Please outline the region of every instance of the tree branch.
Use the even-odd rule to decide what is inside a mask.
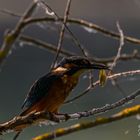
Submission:
[[[19,36],[22,30],[24,30],[25,27],[30,24],[47,21],[56,22],[58,21],[53,18],[48,18],[44,17],[46,18],[27,18],[27,19],[23,21],[25,22],[20,22],[20,23],[15,30],[11,32],[6,35],[0,51],[0,63],[2,63],[5,58],[6,58],[9,53],[11,49],[11,47]],[[115,37],[117,39],[121,38],[120,37],[120,35],[116,33],[103,28],[95,24],[88,22],[84,20],[76,19],[68,19],[67,22],[76,24],[90,28],[91,28],[98,31],[99,32],[103,33],[103,34],[108,36]],[[140,44],[140,39],[135,38],[127,36],[124,36],[124,40],[125,40],[132,43],[136,44]],[[95,62],[99,62],[108,63],[113,61],[111,60],[115,58],[107,59],[109,58],[105,58],[101,60],[97,58],[95,58],[94,60]],[[133,56],[132,55],[127,57],[128,56],[123,55],[123,56],[119,58],[119,60],[122,59],[122,60],[126,60],[133,58]],[[138,54],[137,56],[134,57],[137,59],[139,59],[140,57]],[[62,21],[64,19],[62,18],[60,19],[58,19]],[[30,42],[32,42],[31,39]],[[24,38],[23,40],[25,40]],[[29,40],[28,41],[29,43]]]
[[[36,38],[33,38],[29,36],[24,35],[20,35],[19,40],[24,42],[27,43],[32,44],[40,48],[47,49],[49,52],[56,53],[57,49],[56,50],[56,46],[53,45],[42,41]],[[140,60],[140,55],[137,50],[135,50],[131,53],[133,54],[121,54],[118,60],[122,61],[135,60]],[[112,63],[114,61],[115,55],[114,57],[106,58],[100,58],[93,56],[95,57],[89,58],[93,61],[99,63]],[[63,49],[61,49],[60,54],[60,56],[65,56],[67,57],[72,56],[77,54],[70,52]]]
[[[113,70],[114,66],[115,68],[117,64],[117,62],[119,59],[120,58],[122,49],[124,45],[124,36],[123,31],[120,26],[119,23],[119,22],[116,23],[120,36],[120,40],[119,43],[120,41],[117,53],[115,58],[114,59],[113,63],[111,64],[110,71],[109,70],[108,75],[110,75]],[[112,79],[111,81],[113,86],[115,86],[122,94],[126,93],[124,91],[119,84],[117,80],[118,79]]]
[[[23,35],[22,34],[19,38],[20,41],[23,42],[27,43],[28,45],[28,43],[38,47],[49,51],[49,52],[56,53],[57,49],[56,46],[53,45],[45,42],[36,38],[33,38],[29,36]],[[60,54],[60,56],[64,57],[65,56],[70,57],[68,56],[77,55],[74,53],[70,52],[63,49],[61,49]]]
[[[4,40],[4,41],[0,50],[0,65],[8,55],[10,51],[12,48],[11,48],[12,46],[18,38],[21,32],[25,26],[24,21],[30,17],[34,11],[36,7],[36,3],[34,1],[25,12],[21,18],[18,24],[17,25],[14,30],[10,31],[5,35]]]
[[[119,58],[121,54],[122,47],[124,46],[124,35],[122,30],[118,22],[117,21],[117,26],[120,36],[120,43],[117,53],[116,57],[115,57],[110,69],[113,70],[113,69],[116,65],[117,61]],[[111,72],[110,70],[109,74]]]
[[[112,37],[116,39],[119,39],[120,37],[121,36],[117,33],[110,30],[104,28],[98,25],[82,19],[78,19],[73,18],[69,19],[68,20],[68,21],[66,22],[76,24],[78,25],[87,27],[97,31],[98,32],[99,32],[107,36]],[[25,26],[29,25],[30,24],[41,22],[56,22],[61,21],[61,23],[64,19],[60,17],[57,20],[53,18],[45,17],[41,17],[43,18],[34,18],[26,19],[26,22],[24,22]],[[124,40],[126,40],[128,42],[136,44],[140,44],[140,39],[128,36],[124,36]],[[18,17],[22,17],[22,15],[17,14],[13,12],[1,9],[0,12],[7,13],[5,14],[13,15]]]
[[[79,95],[65,102],[65,104],[70,103],[80,98],[85,95],[90,91],[94,89],[94,88],[100,84],[100,81],[99,80],[93,83],[93,84],[89,86]],[[135,71],[131,71],[123,72],[111,75],[107,77],[107,80],[110,80],[115,79],[121,77],[129,76],[130,75],[131,76],[136,74],[140,74],[140,70],[133,70]]]
[[[6,9],[0,9],[0,13],[6,14],[11,16],[21,18],[23,16],[20,14],[18,14]]]
[[[57,20],[61,21],[62,23],[65,27],[71,36],[75,44],[81,51],[84,56],[86,56],[86,53],[83,47],[78,39],[74,34],[69,28],[66,23],[65,25],[63,22],[65,17],[61,20],[60,20],[60,16],[47,4],[44,0],[39,0],[39,2],[40,2],[46,6],[49,10],[53,12],[56,17],[55,20],[59,21]],[[25,21],[25,23],[26,23],[26,22]]]
[[[115,32],[102,27],[96,24],[89,22],[85,20],[72,18],[70,19],[68,19],[67,22],[70,23],[76,24],[82,26],[93,29],[94,30],[95,30],[100,33],[106,36],[117,39],[120,39],[120,34]],[[29,25],[30,24],[41,22],[62,22],[63,20],[63,18],[60,18],[57,20],[53,18],[44,17],[42,18],[35,18],[27,19],[25,23],[25,24]],[[138,44],[140,44],[140,39],[139,39],[132,37],[128,36],[124,36],[124,40],[131,43],[136,44],[140,45]]]
[[[60,33],[58,42],[57,46],[57,50],[55,58],[53,63],[52,64],[51,69],[53,69],[55,65],[61,50],[64,36],[65,28],[68,18],[70,10],[71,0],[68,0],[67,3],[66,10],[65,8],[64,18]]]
[[[52,140],[52,139],[67,135],[75,132],[90,128],[98,126],[105,124],[109,124],[109,123],[113,122],[130,117],[136,115],[140,113],[140,105],[138,105],[128,108],[125,109],[116,114],[106,118],[104,116],[103,118],[99,117],[93,121],[84,122],[75,124],[64,128],[60,128],[52,132],[49,132],[41,135],[34,138],[32,139],[35,140]]]

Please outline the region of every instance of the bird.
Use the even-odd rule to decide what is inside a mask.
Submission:
[[[31,112],[35,113],[38,112],[45,111],[53,113],[59,113],[59,110],[62,105],[71,92],[76,86],[78,83],[79,77],[86,71],[92,69],[105,70],[109,70],[109,67],[101,63],[94,63],[89,59],[86,57],[76,56],[72,56],[70,57],[66,57],[61,60],[57,65],[55,68],[54,68],[48,73],[36,80],[31,87],[23,103],[22,107],[22,111],[20,115],[20,116],[24,116],[30,114]],[[16,140],[17,136],[20,134],[20,130],[15,136],[13,140]]]

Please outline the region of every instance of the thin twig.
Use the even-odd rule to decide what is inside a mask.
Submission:
[[[41,48],[45,49],[53,53],[56,53],[57,49],[56,50],[56,46],[53,45],[42,41],[38,39],[30,37],[30,36],[21,35],[19,38],[19,40],[20,40],[26,43],[32,44],[40,48]],[[121,54],[120,58],[119,56],[119,61],[123,61],[136,60],[140,60],[140,53],[139,55],[138,51],[135,50],[131,53],[133,54]],[[111,63],[113,62],[115,57],[105,58],[101,58],[93,57],[89,59],[93,61],[93,62],[102,63],[108,64],[106,63]],[[72,56],[77,54],[70,52],[63,49],[61,49],[60,54],[62,56],[63,56],[67,57]]]
[[[6,9],[0,9],[0,13],[6,14],[11,16],[19,18],[23,16],[21,15]]]
[[[94,88],[100,84],[100,81],[99,80],[93,83],[93,84],[89,86],[79,95],[65,102],[65,104],[70,103],[80,98],[85,95],[90,91],[94,89]],[[131,71],[123,72],[111,75],[107,77],[107,80],[110,80],[118,78],[123,76],[123,77],[127,76],[131,75],[130,76],[134,74],[140,74],[140,70],[134,70],[136,71]]]
[[[133,59],[138,60],[140,59],[140,54],[138,53],[139,52],[134,50],[132,53],[133,54],[121,54],[120,58],[119,56],[119,61],[124,61],[135,60]],[[105,58],[101,58],[93,57],[93,61],[96,62],[108,64],[106,63],[112,63],[114,61],[115,57]]]
[[[120,39],[120,34],[119,34],[115,32],[102,27],[98,25],[88,21],[81,19],[79,19],[71,18],[66,21],[69,23],[71,23],[86,27],[90,28],[106,36],[117,39]],[[62,22],[63,20],[63,18],[58,18],[60,19],[56,20],[53,18],[44,17],[42,18],[34,18],[26,20],[26,24],[28,24],[26,25],[40,22],[58,22],[58,21]],[[128,36],[124,36],[124,40],[131,43],[136,44],[140,45],[138,44],[140,44],[140,39]]]
[[[53,69],[55,65],[58,58],[59,54],[61,50],[63,39],[64,37],[65,27],[69,14],[70,10],[71,0],[68,0],[67,3],[67,4],[64,15],[64,19],[61,29],[59,38],[58,42],[56,55],[51,67],[51,69]]]
[[[76,46],[79,47],[79,48],[84,56],[86,56],[86,53],[83,47],[78,39],[74,34],[69,28],[66,24],[63,23],[64,20],[64,19],[61,20],[59,15],[43,0],[40,0],[38,1],[45,5],[48,9],[54,13],[56,17],[56,19],[53,18],[54,21],[61,21],[62,23],[63,24],[64,24],[65,27],[71,36]]]
[[[113,68],[117,65],[117,61],[118,61],[121,55],[121,52],[124,45],[124,36],[123,31],[120,26],[119,23],[119,22],[116,23],[120,36],[119,47],[115,58],[114,59],[113,63],[112,63],[110,68],[111,70],[111,71],[109,71],[108,75],[112,74],[111,73],[112,70],[113,71]],[[117,81],[117,79],[113,79],[111,80],[112,84],[113,85],[120,91],[123,96],[125,95],[125,91],[122,89]]]
[[[114,32],[110,31],[95,24],[88,22],[84,20],[76,19],[68,19],[68,21],[67,22],[76,24],[97,30],[97,31],[109,36],[114,37],[117,39],[121,38],[120,37],[120,35]],[[17,32],[15,37],[14,38],[14,40],[12,39],[13,41],[8,45],[7,43],[3,43],[2,47],[0,53],[0,62],[1,62],[5,59],[9,52],[11,48],[11,44],[12,46],[13,42],[15,42],[15,38],[16,38],[18,37],[20,32]],[[20,29],[20,30],[22,29],[23,30],[27,25],[39,22],[49,21],[54,22],[59,22],[57,21],[53,18],[48,18],[44,17],[46,18],[27,18],[24,22],[24,23]],[[140,40],[139,39],[127,36],[124,36],[124,40],[125,40],[132,43],[136,44],[140,44]],[[108,63],[113,61],[109,58],[110,59],[104,58],[104,60],[101,60],[104,64],[105,63],[107,62]],[[129,56],[128,59],[127,59],[124,54],[123,57],[121,59],[125,60],[129,60]],[[99,62],[100,60],[100,59],[97,58],[94,60]],[[135,57],[137,58],[135,59],[139,59],[139,55]],[[60,19],[58,19],[62,21],[64,19],[62,18]],[[13,34],[11,38],[9,35],[9,39],[11,39],[13,36]],[[133,60],[133,55],[132,57],[130,56]],[[5,48],[4,51],[2,48]],[[6,46],[8,47],[5,47]]]
[[[38,47],[49,51],[49,52],[56,53],[57,51],[57,50],[56,46],[53,45],[45,42],[41,40],[34,38],[33,38],[29,36],[24,35],[20,35],[19,40],[24,43],[31,44]],[[69,57],[70,56],[77,55],[74,53],[70,52],[63,49],[61,49],[60,52],[60,56],[64,57],[65,56]]]
[[[4,41],[0,50],[0,64],[2,64],[2,63],[8,55],[10,51],[12,48],[12,46],[18,38],[20,34],[24,27],[24,20],[28,19],[33,13],[36,7],[36,3],[33,2],[25,12],[18,23],[14,30],[13,30],[9,32],[5,35]]]
[[[52,140],[52,139],[67,135],[75,132],[83,130],[94,127],[102,125],[107,124],[129,117],[136,115],[140,113],[140,105],[138,105],[128,108],[124,109],[121,111],[115,114],[110,117],[100,117],[96,119],[93,121],[84,122],[75,124],[64,128],[60,128],[55,130],[56,131],[46,133],[41,135],[34,138],[32,139],[35,140]]]
[[[124,46],[124,35],[122,30],[119,24],[119,22],[117,22],[117,26],[120,36],[120,44],[118,49],[117,54],[110,68],[112,71],[113,69],[116,65],[117,61],[121,55],[121,51],[123,46]]]

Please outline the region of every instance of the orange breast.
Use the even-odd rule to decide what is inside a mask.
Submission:
[[[42,99],[37,103],[30,108],[26,111],[25,112],[23,115],[28,114],[29,112],[36,111],[34,112],[42,111],[46,111],[54,113],[57,113],[59,108],[64,102],[67,97],[71,91],[76,85],[78,81],[78,78],[74,78],[69,76],[64,75],[60,80],[56,81],[50,90],[43,99]]]

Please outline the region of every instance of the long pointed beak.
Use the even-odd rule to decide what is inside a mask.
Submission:
[[[93,63],[95,64],[90,64],[85,66],[84,68],[87,69],[103,69],[110,70],[109,67],[103,64],[97,63]]]

